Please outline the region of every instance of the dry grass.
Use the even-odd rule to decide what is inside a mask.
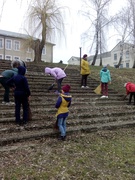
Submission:
[[[67,141],[59,141],[56,139],[43,139],[39,141],[34,141],[26,146],[23,143],[18,145],[19,148],[13,150],[1,152],[0,157],[0,177],[6,180],[34,180],[32,179],[39,180],[79,180],[131,180],[135,179],[135,137],[134,133],[135,129],[123,129],[116,131],[100,131],[95,133],[87,134],[81,133],[68,136]]]

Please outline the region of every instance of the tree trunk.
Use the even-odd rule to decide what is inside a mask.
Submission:
[[[122,57],[121,55],[118,63],[115,67],[118,68],[119,68],[119,67],[121,64],[123,58]]]
[[[35,54],[34,58],[34,62],[39,63],[37,62],[41,62],[41,58],[42,54],[40,48],[35,48],[34,51]]]
[[[100,54],[100,62],[99,66],[102,66],[102,56]]]
[[[93,61],[91,65],[93,65],[94,66],[97,58],[98,52],[98,50],[96,50],[96,52],[93,58]]]
[[[134,60],[133,67],[131,68],[135,68],[135,58]]]
[[[42,52],[43,47],[40,41],[41,40],[38,40],[34,41],[34,44],[33,49],[35,54],[34,58],[34,62],[39,63],[37,62],[41,62]]]

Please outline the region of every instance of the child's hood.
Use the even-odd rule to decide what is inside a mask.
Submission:
[[[18,74],[23,75],[25,75],[26,69],[25,67],[21,66],[19,66],[18,69]]]
[[[51,74],[51,68],[47,67],[45,69],[45,73],[47,74]]]
[[[72,96],[66,93],[61,95],[67,102],[70,102],[72,98]]]
[[[107,67],[103,67],[102,70],[103,72],[107,72],[108,68],[107,70]]]

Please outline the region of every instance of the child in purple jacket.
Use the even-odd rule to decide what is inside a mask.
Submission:
[[[62,69],[57,67],[53,68],[46,67],[45,70],[45,74],[49,74],[54,77],[56,82],[57,82],[58,93],[62,92],[61,91],[61,85],[63,80],[66,76],[65,71],[64,73],[64,69],[63,71]]]

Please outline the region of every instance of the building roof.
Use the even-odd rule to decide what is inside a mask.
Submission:
[[[4,30],[0,30],[0,35],[2,36],[13,37],[17,38],[28,39],[30,36],[26,34],[18,33]],[[49,44],[56,45],[54,44],[49,42],[45,42]],[[38,38],[32,37],[36,40]]]

